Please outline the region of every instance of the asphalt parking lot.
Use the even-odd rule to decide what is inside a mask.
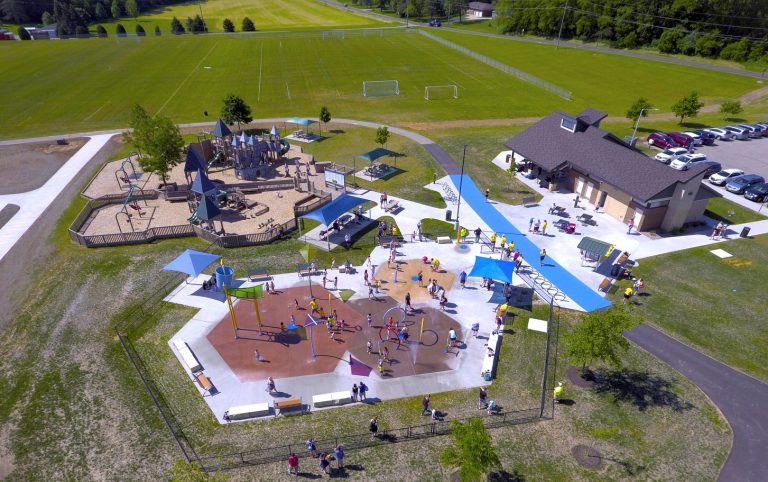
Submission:
[[[713,146],[700,146],[696,148],[696,152],[705,154],[709,160],[719,162],[724,168],[737,168],[742,170],[749,174],[759,174],[768,180],[768,137],[763,137],[759,139],[724,141],[717,141]]]

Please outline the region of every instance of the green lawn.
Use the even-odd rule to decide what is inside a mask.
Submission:
[[[634,100],[641,96],[668,112],[671,105],[681,97],[696,89],[705,103],[714,103],[763,87],[756,80],[733,75],[638,59],[567,48],[556,49],[552,46],[470,35],[433,28],[430,32],[560,86],[573,92],[573,102],[567,107],[568,111],[575,113],[586,107],[593,107],[607,112],[611,115],[623,115]]]
[[[234,23],[236,32],[240,32],[243,18],[248,16],[254,23],[257,31],[270,30],[299,29],[353,28],[375,26],[385,26],[384,22],[358,15],[311,0],[293,0],[290,8],[286,8],[286,4],[277,0],[209,0],[207,1],[191,1],[170,6],[165,6],[153,11],[144,12],[135,20],[127,16],[112,22],[94,22],[105,26],[110,35],[114,34],[116,24],[121,23],[128,33],[134,33],[136,24],[140,23],[148,35],[153,35],[155,26],[159,26],[164,35],[170,34],[170,21],[175,15],[185,27],[186,18],[201,15],[207,24],[209,32],[223,32],[222,23],[226,17]]]
[[[642,260],[632,274],[645,279],[647,295],[636,298],[638,311],[649,321],[717,359],[768,382],[768,328],[765,323],[764,280],[768,279],[768,236],[758,236],[753,239],[737,240],[719,245],[702,247]],[[718,247],[732,254],[733,258],[719,259],[708,251]]]
[[[709,200],[705,214],[706,215],[718,221],[722,221],[728,224],[741,224],[749,222],[764,220],[767,217],[724,198],[714,198]]]

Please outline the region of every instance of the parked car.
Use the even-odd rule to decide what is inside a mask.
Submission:
[[[765,182],[765,179],[761,176],[753,174],[744,174],[746,175],[739,176],[732,179],[726,183],[726,190],[733,193],[740,194],[744,193],[748,188],[756,184]]]
[[[429,22],[429,26],[432,27],[441,27],[441,21],[438,19],[431,19]]]
[[[762,137],[762,131],[758,128],[757,127],[745,124],[741,124],[735,127],[740,127],[746,130],[749,138],[758,138]]]
[[[699,135],[701,139],[703,145],[712,145],[716,138],[715,134],[706,130],[697,130],[693,132]]]
[[[682,133],[693,139],[693,144],[694,146],[698,146],[702,145],[702,139],[700,135],[695,132],[691,131],[687,131]]]
[[[733,133],[734,139],[741,140],[746,140],[749,136],[749,132],[745,129],[741,127],[735,126],[727,126],[723,128]]]
[[[722,167],[720,163],[712,161],[708,161],[707,164],[708,165],[706,170],[704,174],[704,178],[708,178],[715,174],[716,174],[722,171]]]
[[[693,138],[690,137],[682,133],[678,132],[671,132],[666,134],[673,139],[675,143],[682,147],[687,147],[693,144]]]
[[[724,128],[709,128],[704,130],[708,132],[715,136],[716,140],[734,140],[734,133]]]
[[[760,137],[763,137],[768,135],[768,127],[764,126],[759,123],[754,123],[756,124],[747,124],[747,126],[756,129],[760,132]]]
[[[647,141],[650,146],[655,146],[660,148],[665,149],[672,147],[678,147],[679,145],[670,137],[663,133],[659,132],[654,132],[648,136]]]
[[[679,170],[686,170],[690,168],[693,164],[706,161],[707,159],[706,155],[702,154],[686,154],[679,157],[670,163],[670,167]]]
[[[756,184],[748,188],[744,193],[744,197],[750,200],[761,203],[768,200],[768,183],[764,183]]]
[[[667,164],[676,159],[680,156],[688,153],[688,149],[681,147],[672,147],[665,150],[655,155],[654,159],[661,162]]]
[[[728,181],[736,177],[741,176],[745,174],[743,170],[732,168],[722,170],[717,173],[710,176],[709,181],[711,184],[721,186],[725,185]]]
[[[756,124],[754,124],[763,128],[763,134],[761,134],[765,137],[768,137],[768,123],[760,122]]]

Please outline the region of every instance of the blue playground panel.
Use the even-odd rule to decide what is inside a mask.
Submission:
[[[486,202],[485,196],[477,187],[468,175],[464,175],[461,196],[492,230],[500,235],[504,233],[509,241],[513,241],[525,260],[534,267],[539,257],[540,249],[526,236],[515,228],[491,203]],[[611,303],[588,287],[572,274],[549,257],[547,257],[545,266],[537,267],[538,271],[562,292],[586,311],[589,312],[609,307]],[[451,175],[450,177],[455,186],[460,186],[461,175]]]

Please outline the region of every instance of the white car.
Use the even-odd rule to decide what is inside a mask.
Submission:
[[[717,140],[731,140],[734,138],[734,134],[726,129],[720,128],[709,128],[704,130],[711,133],[716,137]]]
[[[717,173],[710,176],[709,181],[711,184],[721,186],[726,184],[731,179],[744,174],[743,170],[731,168],[729,169],[724,169]]]
[[[694,146],[698,146],[702,145],[702,137],[694,132],[686,131],[687,132],[683,132],[683,134],[687,135],[693,139]]]
[[[707,160],[707,156],[703,154],[686,154],[679,157],[670,163],[670,167],[679,170],[686,170],[695,163],[699,162],[703,162]]]
[[[669,148],[655,155],[655,159],[663,163],[668,164],[679,157],[688,153],[688,149],[680,147],[673,148]]]
[[[748,140],[750,131],[745,128],[738,126],[727,126],[723,128],[733,133],[735,139],[740,140]]]

